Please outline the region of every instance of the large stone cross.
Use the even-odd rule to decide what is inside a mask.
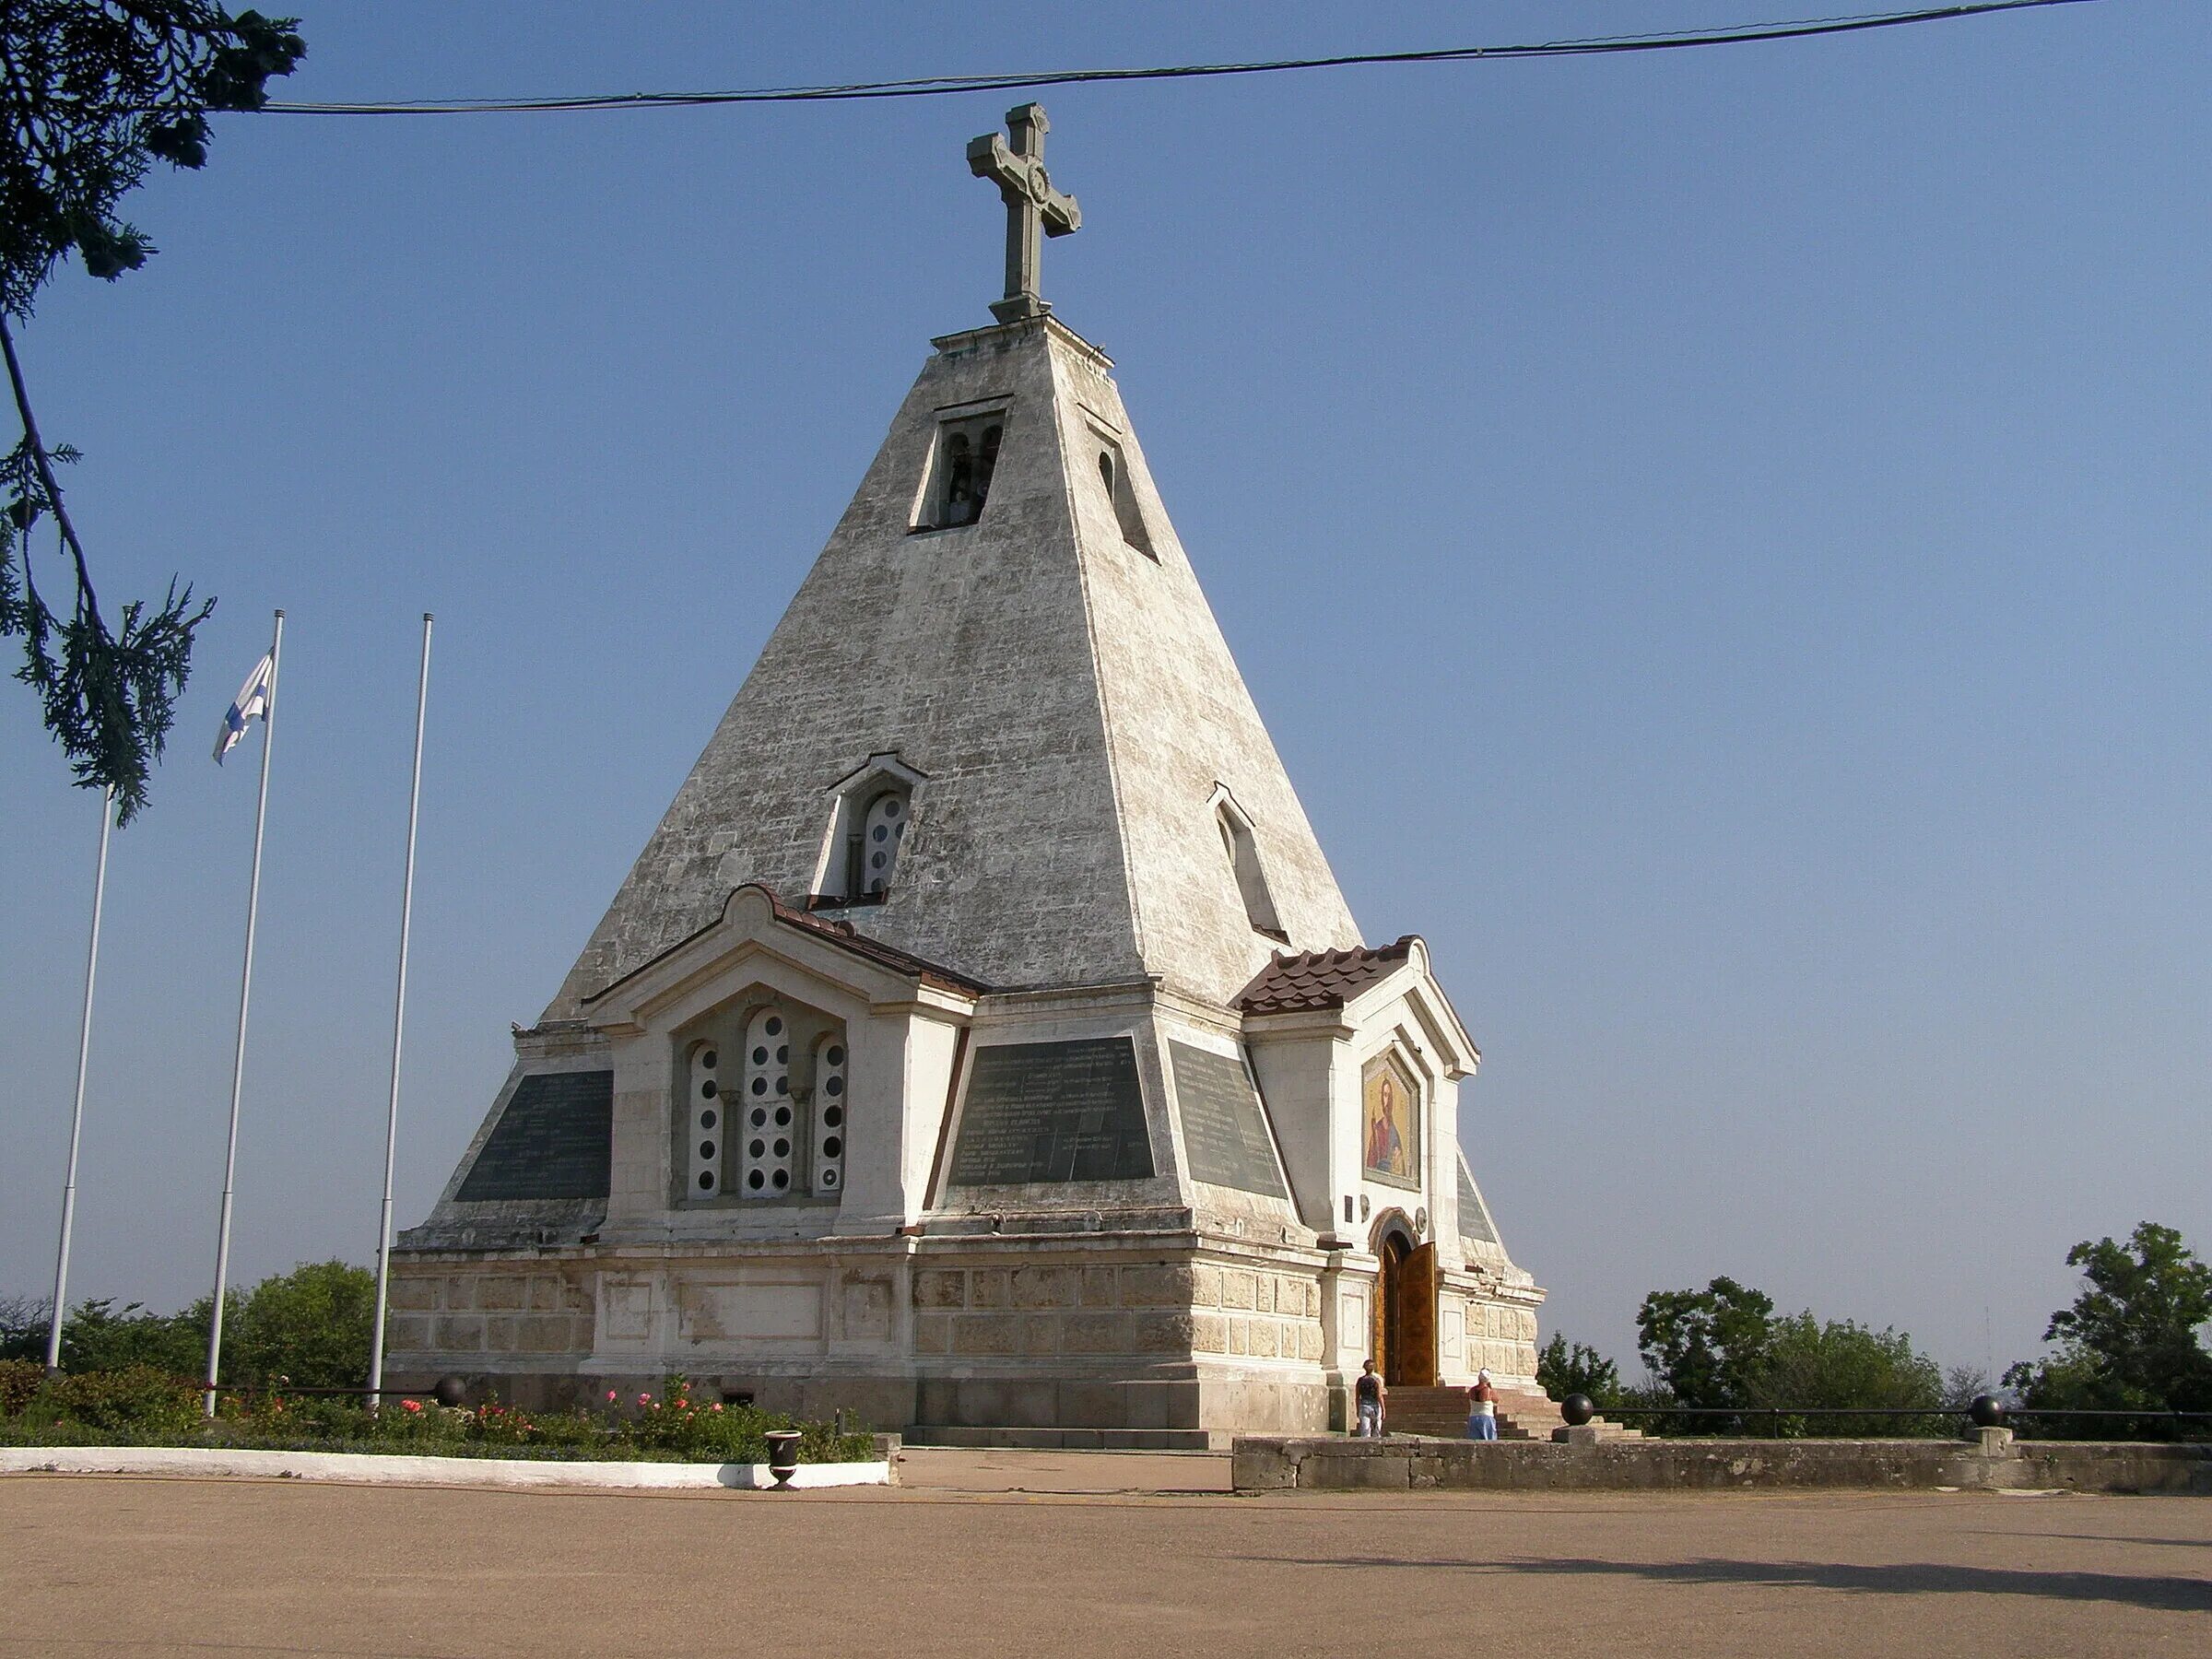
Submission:
[[[1081,228],[1078,202],[1053,187],[1042,162],[1043,139],[1050,126],[1041,106],[1030,102],[1009,112],[1006,119],[1013,140],[1011,145],[996,132],[976,137],[968,145],[967,157],[972,174],[996,182],[1007,211],[1005,298],[990,306],[1001,324],[1045,315],[1052,308],[1037,292],[1041,236],[1064,236]]]

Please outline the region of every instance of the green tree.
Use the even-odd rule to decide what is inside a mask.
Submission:
[[[1909,1335],[1888,1328],[1877,1332],[1850,1320],[1823,1322],[1808,1312],[1771,1321],[1765,1353],[1749,1384],[1746,1404],[1761,1407],[1806,1406],[1836,1409],[1858,1407],[1926,1412],[1927,1418],[1807,1416],[1786,1419],[1778,1426],[1784,1434],[1884,1438],[1908,1434],[1953,1431],[1957,1425],[1940,1417],[1945,1402],[1945,1377],[1937,1362],[1913,1347]]]
[[[73,1306],[64,1324],[61,1359],[63,1371],[76,1373],[148,1368],[182,1379],[200,1376],[204,1366],[210,1299],[206,1298],[182,1312],[167,1315],[147,1312],[141,1303],[130,1302],[118,1311],[112,1298],[91,1300]]]
[[[2044,1335],[2059,1351],[2039,1361],[2015,1364],[2004,1378],[2029,1407],[2111,1411],[2117,1414],[2101,1431],[2165,1438],[2178,1431],[2172,1421],[2124,1414],[2212,1410],[2212,1360],[2198,1333],[2212,1318],[2212,1268],[2191,1251],[2177,1230],[2144,1220],[2124,1246],[2109,1237],[2076,1245],[2065,1260],[2082,1271],[2086,1284],[2070,1307],[2053,1312]],[[2025,1426],[2052,1432],[2077,1432],[2039,1425],[2030,1417]]]
[[[1639,1352],[1651,1376],[1680,1406],[1709,1410],[1737,1410],[1750,1403],[1771,1346],[1772,1300],[1766,1295],[1724,1276],[1715,1277],[1704,1290],[1653,1291],[1646,1296],[1638,1312]],[[1729,1432],[1735,1425],[1726,1418],[1705,1419],[1701,1432]]]
[[[1620,1404],[1621,1387],[1617,1365],[1588,1345],[1578,1343],[1570,1345],[1563,1333],[1555,1333],[1539,1354],[1535,1375],[1540,1386],[1557,1400],[1577,1393],[1586,1394],[1601,1413]]]
[[[0,1298],[0,1361],[43,1359],[51,1301],[18,1296]]]
[[[368,1269],[334,1260],[300,1265],[288,1274],[270,1277],[253,1286],[226,1322],[223,1380],[233,1384],[266,1386],[282,1380],[296,1387],[360,1387],[366,1382],[373,1322],[374,1277]]]
[[[46,725],[61,743],[81,786],[113,790],[123,822],[140,810],[188,676],[194,634],[213,607],[173,582],[159,607],[128,602],[111,623],[95,593],[89,559],[65,503],[55,470],[78,453],[41,438],[10,323],[29,320],[37,294],[73,253],[89,275],[110,280],[140,267],[156,249],[144,233],[118,217],[118,205],[157,161],[194,170],[206,163],[210,112],[262,108],[268,79],[288,74],[306,52],[293,23],[194,0],[6,0],[0,18],[0,347],[24,435],[0,463],[0,635],[22,638],[25,657],[17,676],[40,694]],[[57,612],[41,588],[32,554],[33,528],[51,515],[72,596]]]

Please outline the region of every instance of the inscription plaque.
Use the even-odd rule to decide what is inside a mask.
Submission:
[[[1116,1038],[994,1045],[979,1049],[972,1063],[948,1179],[951,1187],[1140,1179],[1154,1175],[1133,1039]]]
[[[1463,1150],[1458,1159],[1457,1182],[1459,1232],[1463,1240],[1496,1244],[1498,1241],[1477,1193]]]
[[[1190,1171],[1196,1179],[1267,1196],[1288,1198],[1267,1130],[1263,1108],[1240,1057],[1222,1055],[1172,1040],[1169,1042]]]
[[[602,1071],[532,1075],[523,1078],[455,1196],[459,1201],[606,1198],[609,1190],[613,1072]]]

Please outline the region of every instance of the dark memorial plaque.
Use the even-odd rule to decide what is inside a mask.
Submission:
[[[971,1066],[947,1184],[965,1187],[1150,1178],[1154,1173],[1133,1039],[1118,1038],[994,1045],[978,1049]]]
[[[1459,1231],[1463,1240],[1494,1244],[1498,1242],[1474,1183],[1463,1151],[1458,1160],[1457,1187]]]
[[[606,1198],[609,1190],[613,1075],[612,1071],[536,1074],[523,1078],[456,1194],[458,1201]]]
[[[1241,1060],[1172,1041],[1169,1042],[1185,1145],[1192,1175],[1198,1180],[1273,1197],[1287,1198],[1260,1100]]]

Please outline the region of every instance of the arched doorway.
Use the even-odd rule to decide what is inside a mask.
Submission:
[[[1389,1385],[1431,1387],[1437,1379],[1435,1252],[1432,1244],[1416,1244],[1411,1229],[1402,1215],[1394,1211],[1379,1222],[1373,1248],[1380,1263],[1374,1302],[1372,1337],[1378,1367]]]

